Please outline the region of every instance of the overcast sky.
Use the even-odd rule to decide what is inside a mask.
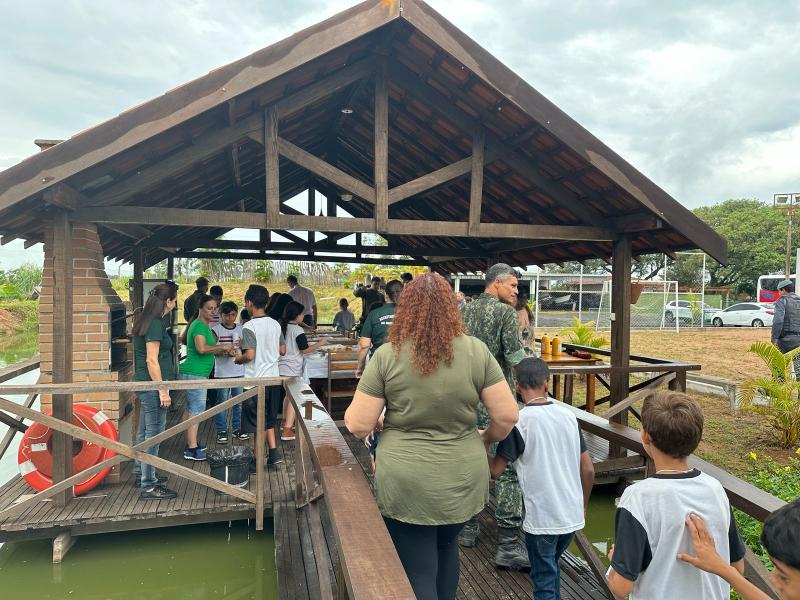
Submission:
[[[770,200],[775,192],[800,192],[800,0],[721,1],[531,0],[428,0],[431,5],[683,204],[691,208],[737,196]],[[0,5],[0,169],[9,167],[36,151],[33,138],[65,138],[213,69],[262,48],[355,3],[344,0],[296,0],[159,2],[146,0],[106,2],[28,0]],[[23,253],[19,241],[0,248],[0,269],[27,259],[40,260],[40,246]]]

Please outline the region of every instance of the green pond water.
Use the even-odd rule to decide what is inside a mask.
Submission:
[[[50,540],[7,543],[0,546],[0,598],[12,600],[36,599],[135,600],[196,600],[226,598],[241,600],[277,598],[277,591],[272,522],[266,520],[264,532],[255,532],[253,523],[239,522],[179,527],[80,537],[61,565],[52,565],[52,549]],[[596,488],[590,501],[585,533],[603,561],[613,540],[614,510],[614,493],[610,490]],[[39,350],[36,336],[21,336],[13,346],[6,344],[0,350],[0,367],[32,357]],[[0,483],[7,481],[17,473],[16,444],[0,460]],[[33,372],[16,379],[13,383],[34,383],[39,373]],[[4,435],[6,426],[0,425],[0,436]],[[580,557],[576,547],[571,551]],[[20,402],[23,397],[11,397]]]

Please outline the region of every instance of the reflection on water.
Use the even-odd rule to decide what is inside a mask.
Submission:
[[[0,343],[0,368],[33,357],[39,350],[38,333],[34,331],[29,333],[16,335],[3,339]]]
[[[584,531],[589,541],[594,547],[604,564],[608,565],[607,555],[614,540],[614,524],[615,508],[614,501],[617,495],[613,492],[614,486],[601,486],[594,489],[590,499],[586,522]],[[581,554],[574,542],[569,551],[576,556],[582,558]]]
[[[0,589],[3,597],[17,599],[57,599],[72,598],[84,600],[193,600],[234,598],[244,600],[277,599],[277,589],[272,522],[266,519],[264,532],[256,532],[244,522],[222,523],[80,537],[61,565],[52,565],[52,546],[49,540],[9,543],[0,548]]]

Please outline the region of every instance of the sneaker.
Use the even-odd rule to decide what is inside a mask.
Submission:
[[[290,441],[295,440],[296,436],[295,432],[295,428],[291,426],[282,428],[281,437],[281,441]]]
[[[241,432],[242,431],[236,430],[233,432],[233,436],[235,439],[242,440],[249,440],[250,438],[250,434]]]
[[[146,490],[141,490],[140,495],[140,499],[155,499],[160,500],[173,499],[177,497],[177,493],[161,485],[156,485]]]
[[[195,448],[186,448],[184,451],[184,459],[198,461],[202,461],[206,460],[206,448],[202,446],[199,446]]]
[[[273,465],[277,465],[283,462],[283,458],[278,449],[277,448],[269,449],[268,453],[267,466]]]
[[[157,484],[161,484],[165,483],[168,479],[168,476],[157,475]],[[135,487],[141,487],[141,480],[140,476],[136,476],[134,481],[135,483]]]
[[[225,432],[218,432],[217,435],[216,439],[218,444],[227,444],[228,442],[228,435],[227,431],[223,431]]]

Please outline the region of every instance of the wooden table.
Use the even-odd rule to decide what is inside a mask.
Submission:
[[[549,367],[556,366],[560,367],[569,366],[587,366],[596,364],[602,362],[600,358],[579,358],[562,352],[560,355],[544,354],[540,356]],[[561,394],[561,375],[554,373],[553,378],[552,396],[558,399],[561,399],[568,404],[572,404],[572,393],[574,382],[574,374],[566,374],[564,382],[564,391],[563,398],[560,398]],[[595,409],[595,378],[593,374],[587,374],[586,379],[586,411],[593,413]]]

